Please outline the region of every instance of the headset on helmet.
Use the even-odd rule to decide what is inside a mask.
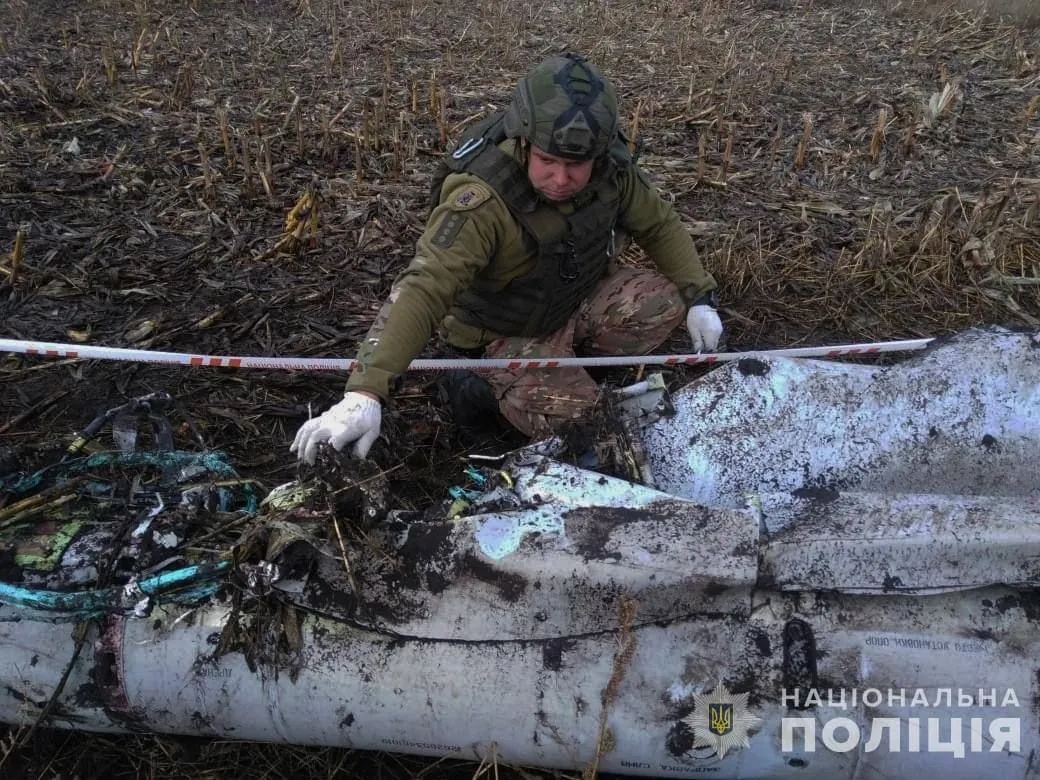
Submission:
[[[570,159],[585,160],[597,158],[606,152],[618,131],[617,99],[614,86],[595,66],[577,54],[567,53],[549,57],[534,67],[519,82],[504,117],[505,132],[508,137],[521,137],[548,154]]]

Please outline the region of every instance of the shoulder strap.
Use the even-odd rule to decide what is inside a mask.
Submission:
[[[623,169],[632,164],[636,163],[642,151],[643,146],[641,138],[634,145],[630,138],[624,132],[619,129],[615,139],[608,148],[608,154],[612,161],[618,169]]]
[[[460,139],[456,147],[442,158],[438,165],[431,182],[428,205],[431,212],[439,204],[444,181],[452,173],[468,170],[472,158],[487,146],[494,146],[505,137],[502,125],[502,111],[489,116],[467,129]]]
[[[440,190],[447,175],[453,172],[467,172],[479,177],[495,190],[514,213],[523,214],[533,211],[537,205],[537,196],[530,185],[526,173],[513,157],[502,151],[498,145],[506,138],[501,111],[476,124],[462,137],[456,149],[444,158],[441,169],[434,178],[431,194],[431,209],[439,202]]]

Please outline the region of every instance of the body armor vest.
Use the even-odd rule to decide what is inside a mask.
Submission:
[[[614,228],[620,205],[618,172],[633,160],[623,138],[619,136],[604,159],[598,161],[588,185],[573,201],[574,213],[566,215],[540,197],[532,185],[523,166],[497,146],[505,138],[501,114],[495,114],[476,125],[464,135],[455,151],[444,161],[431,187],[431,208],[438,204],[443,183],[449,173],[465,172],[478,176],[497,192],[522,227],[528,241],[538,249],[538,260],[531,272],[510,282],[502,291],[483,285],[478,274],[472,286],[458,294],[452,313],[463,322],[507,336],[536,337],[546,335],[562,327],[607,271],[613,251]]]

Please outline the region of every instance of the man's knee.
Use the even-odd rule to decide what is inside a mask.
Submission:
[[[533,437],[550,436],[561,424],[578,418],[596,403],[599,389],[594,380],[582,369],[549,369],[521,372],[510,377],[499,373],[491,383],[496,388],[501,412],[510,423],[524,434]]]
[[[685,315],[686,309],[685,304],[677,288],[669,283],[670,289],[665,289],[647,297],[641,309],[639,321],[646,324],[651,328],[663,327],[670,331],[679,325]]]
[[[660,274],[644,269],[624,268],[589,301],[584,313],[586,329],[594,331],[597,327],[610,328],[637,327],[644,326],[655,329],[668,323],[676,325],[684,313],[684,304],[678,289],[672,282]]]
[[[642,354],[654,349],[666,340],[671,333],[682,321],[685,314],[685,305],[677,287],[664,277],[643,271],[639,276],[632,275],[608,298],[600,301],[598,306],[590,309],[582,331],[581,349],[592,353],[609,354]]]

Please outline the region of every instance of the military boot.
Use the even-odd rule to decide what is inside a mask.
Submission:
[[[438,377],[437,384],[438,393],[441,403],[450,405],[454,421],[459,428],[470,432],[485,431],[493,431],[501,428],[502,419],[497,400],[491,387],[487,380],[473,372],[461,370],[447,370]]]

